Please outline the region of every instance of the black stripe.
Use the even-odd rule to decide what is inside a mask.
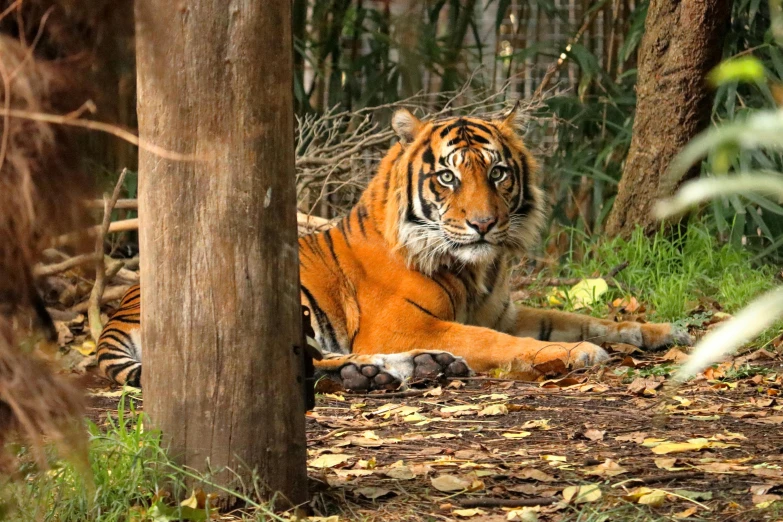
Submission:
[[[452,294],[441,281],[433,277],[429,278],[436,283],[446,294],[448,298],[450,303],[451,313],[451,319],[456,321],[456,307],[453,295]]]
[[[360,204],[356,207],[357,217],[361,233],[363,237],[367,238],[366,231],[364,225],[364,221],[368,216],[367,210],[365,206]]]
[[[494,323],[492,329],[497,330],[499,327],[501,322],[505,317],[511,304],[511,299],[509,298],[506,302],[502,311]]]
[[[325,312],[318,306],[317,302],[310,291],[302,284],[301,289],[307,298],[315,316],[321,335],[321,337],[327,341],[325,351],[335,352],[339,351],[339,346],[334,329]]]
[[[434,318],[439,319],[437,316],[425,308],[413,301],[405,297],[405,301],[411,304],[421,311]]]

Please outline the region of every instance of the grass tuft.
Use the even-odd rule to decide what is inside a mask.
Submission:
[[[720,242],[702,224],[691,224],[684,233],[671,237],[661,232],[649,239],[638,228],[629,239],[615,238],[596,242],[580,257],[570,253],[553,271],[557,277],[593,277],[607,273],[615,266],[627,261],[628,265],[616,278],[620,284],[634,292],[611,288],[602,302],[609,302],[618,297],[633,295],[647,307],[647,315],[650,320],[667,322],[683,320],[699,308],[699,304],[717,303],[728,313],[735,313],[756,296],[774,286],[774,267],[754,262],[752,253]],[[581,231],[571,230],[571,245],[590,241]],[[594,315],[606,315],[605,307],[594,307]],[[581,250],[570,248],[571,252]]]

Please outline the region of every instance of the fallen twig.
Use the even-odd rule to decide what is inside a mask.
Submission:
[[[114,208],[117,209],[129,209],[133,210],[138,209],[138,199],[119,199],[116,204]],[[103,208],[104,204],[104,200],[87,200],[87,206],[91,208]]]
[[[122,297],[132,285],[122,285],[106,288],[100,300],[101,305],[117,300],[122,298]],[[70,312],[77,313],[85,313],[88,311],[89,301],[83,301],[74,305],[68,309]]]
[[[460,506],[468,508],[481,507],[528,507],[550,505],[558,502],[557,497],[537,497],[521,499],[503,499],[482,497],[480,498],[464,499],[459,502]]]
[[[705,473],[698,471],[696,472],[676,472],[639,478],[634,478],[628,479],[613,485],[612,484],[612,489],[630,483],[647,485],[678,480],[685,480],[702,477]]]
[[[37,277],[43,277],[55,275],[72,269],[82,265],[94,262],[99,258],[94,252],[90,254],[84,254],[70,258],[58,263],[46,265],[37,265],[34,269],[34,275]]]
[[[62,235],[56,238],[53,246],[57,247],[67,245],[75,242],[85,234],[92,236],[100,234],[102,229],[102,225],[97,225],[82,232],[75,232]],[[114,233],[138,230],[139,226],[139,218],[133,218],[112,222],[109,227],[106,233]]]
[[[104,256],[104,243],[111,224],[111,215],[120,194],[125,177],[128,169],[123,169],[115,186],[111,198],[104,197],[104,216],[100,231],[96,239],[94,256],[96,256],[95,262],[96,278],[88,303],[88,320],[92,337],[96,344],[103,328],[100,313],[101,298],[105,289],[107,277]],[[114,274],[124,266],[120,260],[115,266]]]

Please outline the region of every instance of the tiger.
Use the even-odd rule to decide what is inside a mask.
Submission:
[[[133,285],[124,294],[117,309],[103,327],[97,343],[96,357],[99,369],[107,377],[117,383],[137,387],[141,387],[141,369],[140,308],[140,298],[141,294],[139,285]]]
[[[617,322],[574,313],[518,306],[510,296],[510,273],[517,260],[536,246],[546,218],[546,202],[537,163],[519,136],[516,107],[504,116],[459,116],[423,121],[404,108],[392,115],[392,128],[399,139],[388,151],[356,205],[334,227],[299,238],[301,305],[311,312],[314,341],[324,356],[314,363],[318,374],[338,381],[347,390],[358,392],[396,387],[438,376],[458,377],[511,365],[522,375],[540,376],[548,368],[580,368],[607,361],[608,355],[598,342],[622,343],[652,349],[674,344],[691,345],[689,333],[668,323]],[[137,376],[139,359],[115,359],[120,352],[111,333],[121,321],[128,355],[141,355],[138,332],[138,311],[138,297],[125,298],[129,310],[107,324],[106,341],[98,357],[108,376],[118,382]]]

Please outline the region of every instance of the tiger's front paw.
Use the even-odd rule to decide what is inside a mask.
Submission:
[[[599,364],[609,359],[608,353],[601,347],[588,342],[582,342],[569,349],[569,355],[567,365],[570,368],[583,368]]]
[[[643,348],[652,349],[656,349],[674,345],[685,346],[692,346],[693,340],[687,331],[671,323],[647,323],[640,326],[641,343],[636,345]]]
[[[443,376],[448,377],[458,377],[467,376],[473,373],[462,357],[456,357],[449,353],[436,351],[420,352],[416,351],[394,354],[382,354],[369,356],[366,361],[347,364],[340,369],[340,377],[343,387],[349,391],[363,392],[373,390],[389,390],[405,386],[411,382],[435,380]]]

